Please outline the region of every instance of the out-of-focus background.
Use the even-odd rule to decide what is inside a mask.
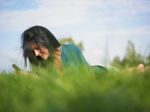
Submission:
[[[70,40],[71,39],[81,47],[84,55],[90,65],[101,65],[106,66],[112,62],[116,63],[119,61],[125,62],[129,57],[138,58],[142,58],[145,63],[150,63],[145,60],[150,58],[150,1],[148,0],[0,0],[0,71],[11,71],[12,69],[11,65],[14,63],[23,68],[24,64],[20,47],[21,47],[21,35],[24,30],[34,25],[40,25],[45,27],[49,29],[59,40],[63,41],[62,39]],[[133,53],[138,55],[128,55]],[[125,61],[125,56],[128,57]]]

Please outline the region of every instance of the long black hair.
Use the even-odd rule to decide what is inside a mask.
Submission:
[[[25,66],[27,66],[27,60],[28,58],[30,63],[35,65],[39,65],[39,64],[41,60],[39,57],[36,57],[31,47],[31,44],[36,44],[38,46],[43,46],[47,48],[48,48],[48,49],[51,55],[52,54],[53,54],[56,48],[60,47],[60,44],[53,34],[46,28],[41,26],[34,26],[26,30],[22,33],[21,38],[22,43],[21,47],[23,51],[23,55],[25,63]]]

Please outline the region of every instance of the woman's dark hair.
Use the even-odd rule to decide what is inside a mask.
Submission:
[[[60,46],[60,44],[53,34],[46,28],[41,26],[34,26],[28,29],[23,32],[21,38],[22,44],[21,48],[23,49],[23,55],[25,63],[25,66],[27,66],[27,60],[28,58],[30,63],[35,65],[39,65],[39,63],[41,59],[38,57],[36,57],[31,47],[32,44],[36,44],[38,46],[43,46],[47,48],[48,48],[48,49],[51,55],[52,54],[53,54],[56,48]]]

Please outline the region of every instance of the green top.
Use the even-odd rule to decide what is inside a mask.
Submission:
[[[62,66],[67,66],[65,65],[70,66],[84,65],[87,66],[88,64],[83,55],[82,54],[81,50],[79,48],[72,44],[68,44],[66,45],[62,45],[61,54],[61,60]]]
[[[102,73],[106,72],[104,73],[108,72],[106,68],[102,66],[97,65],[91,66],[88,64],[81,51],[79,48],[72,44],[67,44],[69,45],[62,45],[61,55],[61,59],[62,67],[66,66],[69,67],[78,67],[82,66],[80,67],[84,66],[88,67],[91,71],[92,70],[97,73]]]

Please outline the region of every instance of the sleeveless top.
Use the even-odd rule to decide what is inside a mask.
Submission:
[[[67,67],[65,66],[70,67],[82,67],[84,66],[89,68],[89,70],[91,70],[95,72],[96,74],[107,73],[108,71],[105,67],[98,65],[90,66],[84,57],[81,51],[78,47],[73,44],[69,44],[67,45],[62,45],[61,48],[61,61],[62,69],[64,66]]]
[[[83,55],[81,51],[78,47],[73,44],[69,44],[65,45],[62,45],[61,48],[61,60],[62,68],[64,66],[68,66],[73,67],[74,66],[83,65],[88,66],[88,64]]]

